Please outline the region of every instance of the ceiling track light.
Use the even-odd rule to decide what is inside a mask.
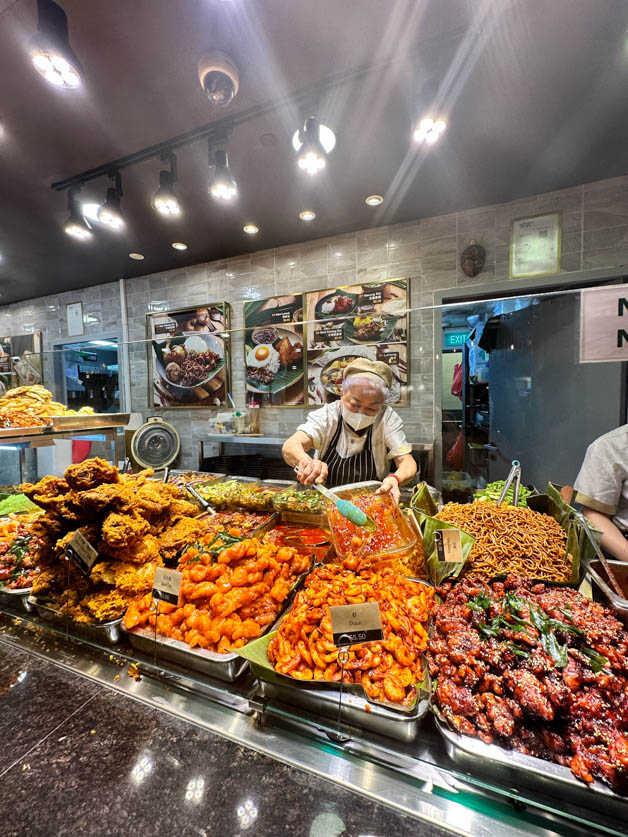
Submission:
[[[38,22],[37,32],[31,41],[30,50],[31,60],[38,73],[48,82],[59,88],[76,89],[81,85],[83,70],[77,57],[70,46],[67,15],[59,5],[51,0],[37,0]]]
[[[313,116],[306,120],[304,126],[295,132],[292,139],[292,143],[297,155],[297,166],[311,175],[317,174],[326,166],[328,154],[332,151],[336,143],[336,138],[334,132],[326,126],[321,124],[317,118]]]
[[[64,225],[64,230],[67,234],[80,241],[85,241],[92,238],[92,233],[91,228],[82,214],[79,208],[79,201],[78,196],[81,189],[80,185],[68,189],[68,207],[70,214]]]
[[[447,126],[446,121],[441,118],[435,119],[429,115],[421,119],[414,131],[413,138],[416,142],[422,143],[433,144],[437,141],[444,132]]]
[[[109,174],[109,176],[115,183],[115,187],[111,187],[107,189],[105,201],[100,206],[97,213],[100,223],[115,231],[120,231],[124,225],[124,221],[121,211],[120,202],[123,195],[121,181],[121,174],[117,171]]]
[[[227,202],[231,201],[237,196],[238,190],[237,184],[229,168],[227,151],[221,149],[212,154],[211,141],[209,144],[209,155],[210,165],[214,166],[215,170],[209,185],[209,189],[210,193],[215,199]]]
[[[163,152],[159,158],[163,161],[167,161],[170,166],[170,170],[161,170],[159,176],[159,186],[152,199],[152,206],[158,213],[165,217],[176,217],[181,215],[181,207],[174,189],[174,184],[177,180],[177,163],[175,154],[172,152]]]

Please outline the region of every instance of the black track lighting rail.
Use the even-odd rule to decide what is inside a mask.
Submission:
[[[335,75],[279,99],[270,100],[219,119],[114,160],[56,182],[51,185],[52,190],[61,191],[103,177],[110,176],[112,171],[119,171],[141,162],[156,158],[180,148],[204,139],[216,144],[224,142],[229,134],[235,126],[288,106],[302,107],[314,100],[327,90],[378,72],[383,72],[389,67],[425,53],[430,48],[441,48],[446,44],[459,42],[467,32],[467,28],[459,28],[448,33],[422,40],[413,46],[410,50],[387,61],[365,65]]]

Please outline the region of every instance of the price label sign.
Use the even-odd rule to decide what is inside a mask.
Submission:
[[[342,324],[327,324],[315,329],[314,332],[314,340],[318,343],[322,343],[336,341],[342,341],[344,336],[344,325]]]
[[[174,333],[177,329],[177,323],[173,321],[168,321],[168,322],[156,324],[154,330],[155,335],[168,335]]]
[[[378,360],[383,362],[391,366],[399,364],[399,352],[394,352],[378,351],[377,356]]]
[[[291,323],[293,320],[293,312],[289,310],[279,310],[277,311],[272,311],[270,317],[270,323]]]
[[[162,567],[157,567],[153,584],[152,595],[155,600],[161,600],[178,606],[180,598],[180,590],[182,579],[182,573],[178,571],[166,569]]]
[[[361,643],[383,640],[383,633],[378,603],[371,602],[362,604],[335,606],[331,606],[330,610],[332,626],[333,642],[339,648]]]
[[[98,552],[87,540],[80,531],[77,531],[65,547],[65,552],[66,556],[74,561],[85,576],[89,576],[92,568],[98,558]]]
[[[376,290],[367,291],[359,295],[358,306],[360,311],[364,311],[373,310],[374,306],[382,303],[384,298],[383,289],[378,289]]]
[[[442,529],[434,531],[434,539],[438,559],[442,561],[459,563],[464,561],[462,552],[461,533],[458,529]]]

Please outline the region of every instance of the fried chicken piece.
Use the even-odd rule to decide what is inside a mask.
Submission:
[[[147,468],[135,474],[120,474],[120,483],[137,487],[145,483],[147,479],[151,478],[154,474],[154,469],[150,468]]]
[[[115,573],[118,563],[111,561],[100,561],[93,566],[90,573],[90,580],[95,583],[104,583],[115,587]]]
[[[76,493],[77,502],[84,508],[89,510],[94,513],[99,513],[111,509],[123,512],[128,511],[131,506],[133,499],[133,494],[130,488],[123,484],[104,484],[100,486]]]
[[[133,497],[133,502],[140,514],[144,516],[158,515],[168,509],[173,495],[169,490],[169,486],[159,483],[148,481],[136,488]]]
[[[159,537],[159,547],[165,559],[176,558],[183,548],[185,546],[196,541],[208,528],[207,520],[190,517],[183,517]]]
[[[99,622],[111,621],[122,617],[128,605],[128,599],[118,590],[94,593],[86,595],[81,601],[81,606],[89,611],[94,617]]]
[[[44,593],[53,589],[59,583],[64,583],[67,577],[67,572],[62,565],[55,565],[54,567],[44,570],[34,579],[32,587],[32,594]]]
[[[174,523],[179,519],[184,517],[189,518],[196,516],[199,512],[198,508],[195,504],[183,499],[175,498],[170,503],[168,510],[169,516],[172,522]]]
[[[116,588],[126,595],[133,596],[146,593],[152,590],[157,565],[154,563],[148,563],[141,565],[132,565],[121,563],[115,568],[115,582]]]
[[[142,564],[150,562],[159,563],[161,559],[158,539],[149,534],[138,539],[123,549],[114,549],[101,540],[98,546],[98,550],[101,554],[106,555],[118,561]]]
[[[110,513],[103,523],[102,530],[102,540],[110,547],[114,549],[120,549],[127,546],[140,537],[146,534],[150,527],[149,523],[137,514],[131,515],[124,515],[117,513]]]
[[[85,490],[98,486],[104,483],[118,483],[120,479],[118,469],[114,466],[102,459],[95,457],[73,465],[69,466],[64,473],[65,478],[70,487],[78,491]]]
[[[24,483],[19,486],[20,491],[25,494],[28,498],[41,505],[45,505],[47,500],[51,499],[69,492],[70,488],[66,480],[62,478],[51,476],[46,476],[36,483]],[[35,495],[39,496],[40,500],[35,500]]]

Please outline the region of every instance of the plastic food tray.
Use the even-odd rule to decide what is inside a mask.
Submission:
[[[619,596],[610,585],[603,567],[599,560],[592,560],[587,567],[587,572],[590,578],[604,595],[610,608],[615,611],[619,619],[623,620],[624,624],[628,627],[628,598],[623,598]],[[628,563],[620,561],[607,560],[607,562],[614,574],[620,586],[624,589],[628,590]]]
[[[376,553],[364,557],[370,563],[374,564],[384,559],[394,559],[414,548],[417,542],[417,535],[400,509],[397,508],[399,528],[404,542],[394,549],[388,549],[384,552]],[[365,491],[374,492],[381,484],[380,482],[370,481],[335,487],[332,491],[343,499],[351,501],[354,496]],[[330,520],[330,527],[333,544],[337,554],[344,558],[348,557],[343,553],[335,536],[333,525]]]
[[[0,603],[5,603],[15,607],[17,607],[29,612],[33,611],[34,607],[28,600],[31,593],[32,588],[11,589],[4,587],[0,589]]]
[[[27,603],[34,607],[41,619],[46,622],[55,623],[55,627],[64,629],[67,621],[68,635],[79,637],[95,643],[114,645],[120,641],[122,634],[122,618],[105,623],[93,625],[87,625],[68,620],[65,615],[54,608],[41,603],[36,597],[30,596]]]
[[[598,780],[589,786],[577,779],[569,768],[493,744],[486,744],[478,738],[463,735],[453,731],[443,722],[435,718],[436,725],[443,738],[447,754],[459,768],[476,775],[484,773],[496,779],[501,785],[517,788],[529,787],[532,791],[541,790],[557,798],[567,800],[584,807],[609,812],[623,821],[628,821],[628,798],[621,797]]]

